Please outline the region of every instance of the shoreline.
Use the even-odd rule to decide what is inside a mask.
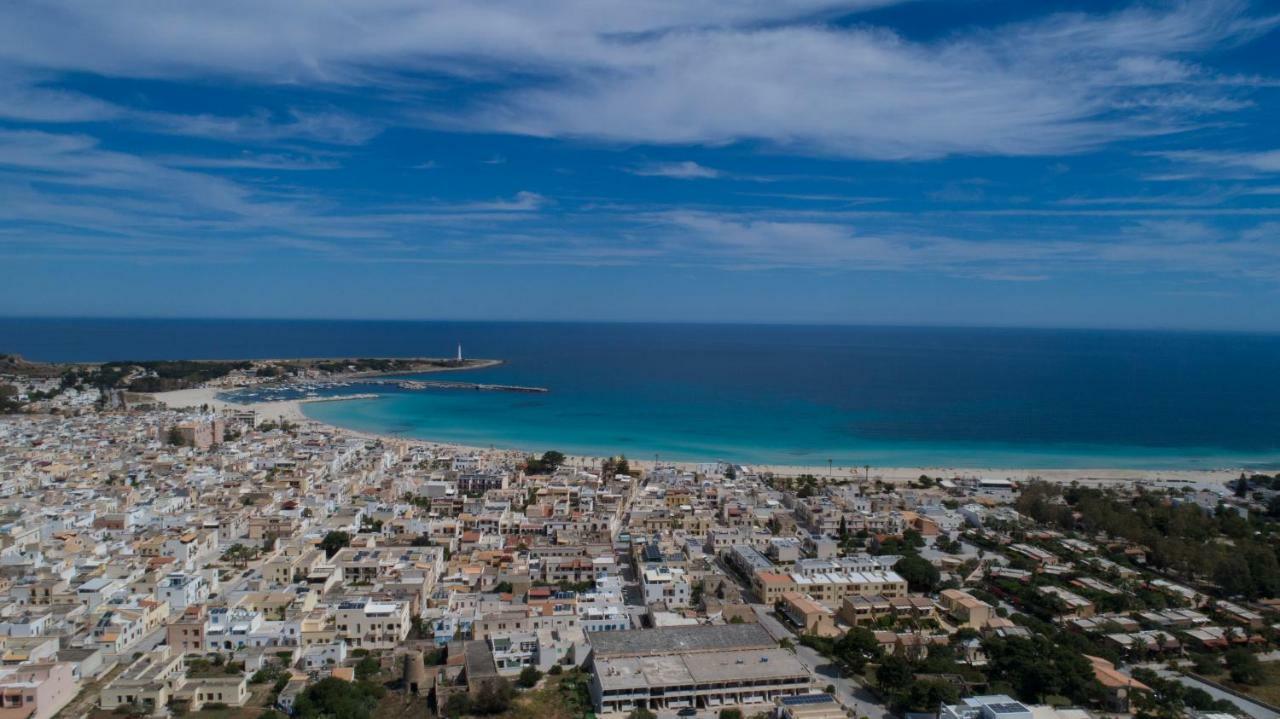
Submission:
[[[1239,476],[1242,468],[1186,469],[1064,468],[1018,468],[939,466],[872,466],[869,472],[863,467],[836,467],[830,470],[827,465],[815,465],[764,463],[740,463],[759,473],[770,473],[776,476],[795,476],[808,473],[823,479],[856,481],[877,480],[892,484],[913,483],[921,474],[936,478],[975,478],[1024,480],[1034,478],[1061,484],[1126,485],[1137,483],[1152,486],[1219,486]],[[207,387],[152,394],[155,399],[174,409],[207,406],[213,409],[252,410],[265,419],[315,423],[350,436],[406,444],[415,444],[461,452],[474,453],[494,459],[526,458],[531,452],[513,448],[488,447],[352,429],[321,421],[306,414],[302,405],[313,402],[345,401],[370,398],[369,394],[305,398],[249,403],[230,402],[215,398],[222,389]],[[702,461],[668,460],[644,460],[638,456],[629,459],[633,467],[673,466],[684,471],[694,471],[700,466],[721,461],[712,458]],[[600,465],[604,457],[588,455],[566,454],[566,465],[589,470]]]

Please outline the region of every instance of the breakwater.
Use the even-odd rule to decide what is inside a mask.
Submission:
[[[385,379],[363,380],[361,384],[375,384],[390,385],[409,390],[468,390],[498,392],[536,393],[545,393],[549,391],[547,388],[530,386],[443,381],[408,380],[384,378]]]

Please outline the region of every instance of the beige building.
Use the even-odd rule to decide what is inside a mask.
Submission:
[[[830,608],[838,607],[847,596],[882,596],[888,598],[906,596],[908,589],[907,581],[893,571],[844,572],[819,573],[804,575],[793,573],[785,574],[757,570],[752,579],[753,589],[763,602],[770,605],[777,604],[787,592],[803,593]]]
[[[809,634],[821,637],[839,636],[840,632],[835,625],[835,613],[829,608],[819,603],[809,596],[796,592],[788,592],[783,595],[781,607],[782,613],[804,634]]]
[[[352,647],[371,649],[393,649],[406,639],[411,627],[408,603],[396,601],[375,601],[369,598],[362,598],[341,603],[335,613],[336,636]]]
[[[963,626],[980,630],[986,626],[994,614],[993,608],[985,602],[961,590],[955,589],[946,589],[941,592],[939,601],[945,612]]]
[[[49,719],[74,698],[78,690],[78,685],[73,675],[73,665],[66,663],[41,663],[0,669],[0,719]]]
[[[151,714],[162,714],[175,693],[186,684],[185,654],[171,651],[167,646],[163,646],[140,657],[100,691],[99,704],[103,710],[113,711],[120,707],[136,707]]]
[[[207,619],[204,605],[193,605],[186,608],[180,616],[166,627],[166,644],[178,653],[204,654],[205,630]]]

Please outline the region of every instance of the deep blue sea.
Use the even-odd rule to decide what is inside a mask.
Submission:
[[[413,392],[380,386],[377,399],[309,404],[308,415],[349,428],[478,445],[678,459],[863,466],[1219,468],[1243,466],[1280,468],[1280,335],[1065,330],[814,326],[330,321],[0,319],[0,350],[40,360],[91,360],[335,356],[451,356],[461,342],[467,356],[504,359],[504,367],[432,378],[547,387],[541,395],[458,391]]]

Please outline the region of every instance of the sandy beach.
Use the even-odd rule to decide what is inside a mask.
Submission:
[[[206,406],[211,409],[219,411],[226,410],[253,410],[263,419],[297,421],[303,421],[309,419],[302,413],[300,400],[286,400],[246,404],[229,402],[216,398],[218,393],[225,391],[221,388],[203,387],[197,388],[155,393],[148,395],[172,409],[198,409]]]
[[[759,473],[770,473],[776,476],[793,476],[808,474],[837,481],[867,479],[896,484],[911,483],[922,475],[938,478],[973,478],[1026,480],[1032,478],[1066,484],[1073,482],[1122,485],[1136,483],[1152,486],[1219,486],[1239,476],[1241,469],[1225,468],[1206,470],[1148,470],[1093,468],[995,468],[940,466],[894,467],[829,467],[825,465],[771,465],[753,464],[749,467]],[[322,423],[305,415],[302,403],[319,401],[343,401],[343,397],[311,398],[252,403],[236,403],[220,400],[216,396],[223,389],[207,387],[151,394],[171,408],[198,408],[205,405],[214,410],[254,410],[261,419]],[[513,449],[496,449],[359,431],[327,425],[346,434],[388,441],[426,445],[499,457],[513,457],[524,453]],[[601,465],[602,457],[571,455],[565,460],[569,465],[590,470]],[[660,460],[660,464],[692,471],[705,462]],[[652,468],[655,461],[632,457],[629,462],[635,467]]]

